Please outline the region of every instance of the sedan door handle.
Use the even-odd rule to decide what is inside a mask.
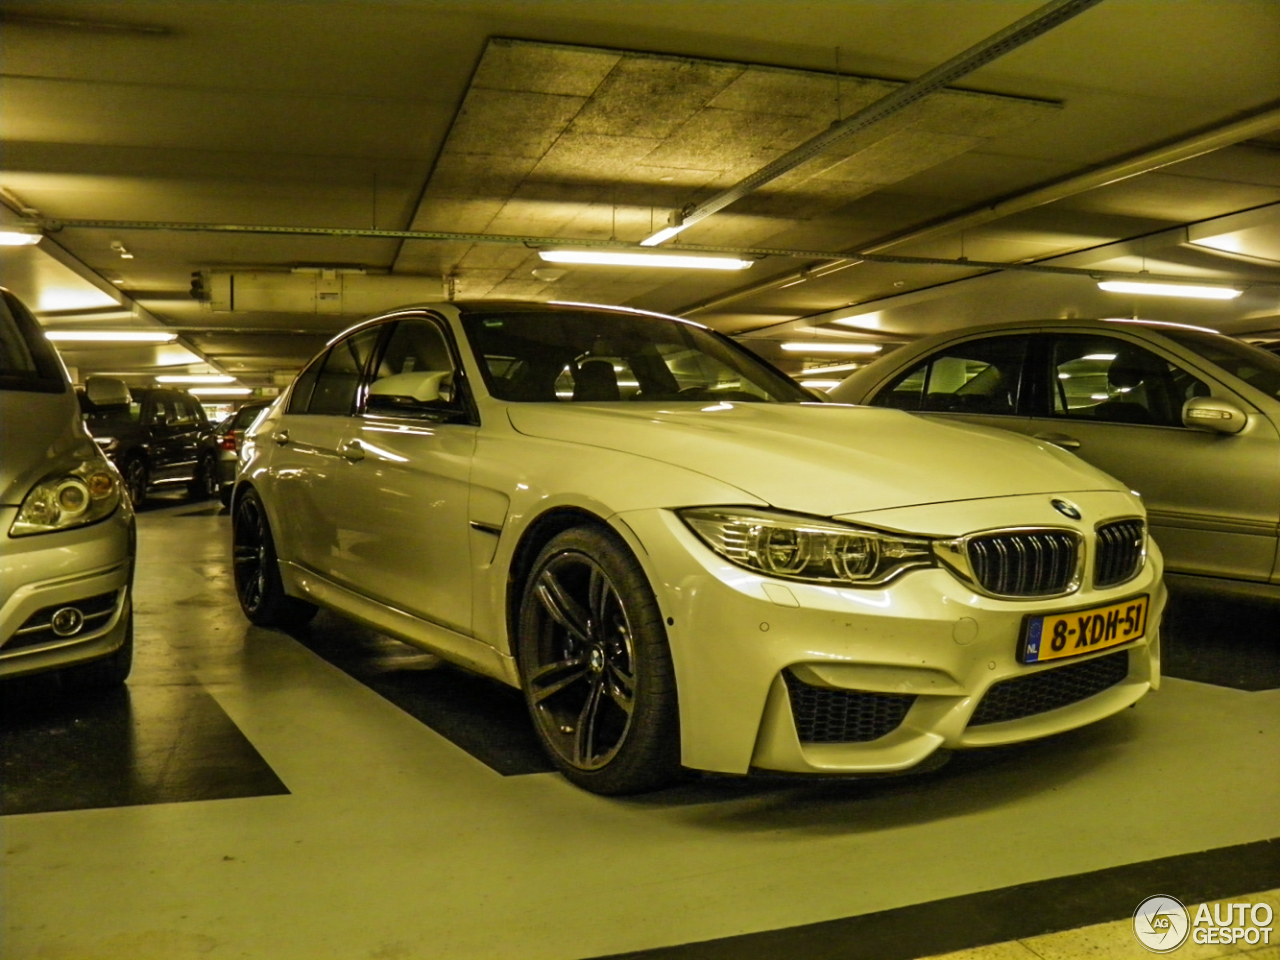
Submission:
[[[1064,449],[1073,451],[1078,449],[1081,445],[1081,441],[1066,434],[1054,432],[1034,434],[1035,439],[1043,440],[1058,446]]]
[[[359,440],[352,440],[342,445],[339,449],[342,455],[350,461],[358,461],[364,459],[365,452]]]
[[[283,446],[289,442],[289,433],[287,429],[274,432],[271,436],[276,443]]]

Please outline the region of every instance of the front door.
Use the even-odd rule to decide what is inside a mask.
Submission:
[[[1266,417],[1255,416],[1249,431],[1233,436],[1185,427],[1180,416],[1184,402],[1191,397],[1217,395],[1248,405],[1218,384],[1211,384],[1150,349],[1116,336],[1066,333],[1047,335],[1039,343],[1035,363],[1040,408],[1023,429],[1073,449],[1081,458],[1126,483],[1144,498],[1152,534],[1163,551],[1170,572],[1255,580],[1268,580],[1275,564],[1277,519],[1280,515],[1280,487],[1275,474],[1280,437]]]

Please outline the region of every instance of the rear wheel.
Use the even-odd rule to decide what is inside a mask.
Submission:
[[[550,541],[536,559],[521,602],[518,641],[523,687],[538,736],[553,762],[570,781],[595,793],[618,795],[657,789],[672,782],[680,773],[678,711],[673,667],[658,604],[639,564],[620,540],[604,528],[585,526],[563,532]]]
[[[214,496],[218,490],[217,460],[212,454],[205,454],[200,458],[194,479],[188,486],[188,492],[191,499],[200,500],[205,500]]]
[[[139,456],[134,456],[125,461],[123,472],[124,482],[132,503],[135,509],[140,508],[146,500],[149,483],[149,471],[145,460]]]
[[[306,625],[318,611],[314,605],[285,594],[279,571],[279,564],[264,507],[256,491],[250,488],[238,499],[233,516],[233,548],[234,580],[240,605],[247,618],[257,626],[286,628]]]

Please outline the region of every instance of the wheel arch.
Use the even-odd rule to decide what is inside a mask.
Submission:
[[[531,521],[523,532],[513,552],[507,578],[505,612],[505,623],[509,653],[519,662],[519,645],[517,641],[520,608],[528,578],[538,554],[556,536],[566,530],[582,526],[596,526],[609,531],[625,541],[605,518],[585,508],[576,506],[559,506],[549,509]]]

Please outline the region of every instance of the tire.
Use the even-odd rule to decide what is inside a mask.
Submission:
[[[294,628],[304,626],[316,615],[317,608],[311,603],[286,595],[279,572],[279,565],[265,509],[256,491],[250,488],[238,499],[232,520],[234,581],[241,608],[247,618],[256,625],[264,627]]]
[[[63,668],[59,671],[60,681],[64,692],[87,693],[111,689],[124,684],[131,671],[133,656],[133,615],[130,607],[124,642],[115,652],[96,660]]]
[[[214,456],[207,454],[200,458],[198,463],[195,477],[188,487],[189,498],[193,500],[208,500],[217,494],[218,488],[217,462]]]
[[[123,472],[124,482],[135,510],[141,507],[146,500],[149,483],[149,470],[144,459],[139,456],[133,456],[125,461]]]
[[[585,526],[563,531],[547,544],[535,561],[522,598],[517,641],[523,691],[539,740],[555,765],[574,785],[607,796],[658,790],[680,776],[678,707],[673,665],[660,611],[644,572],[623,542],[603,527]]]

